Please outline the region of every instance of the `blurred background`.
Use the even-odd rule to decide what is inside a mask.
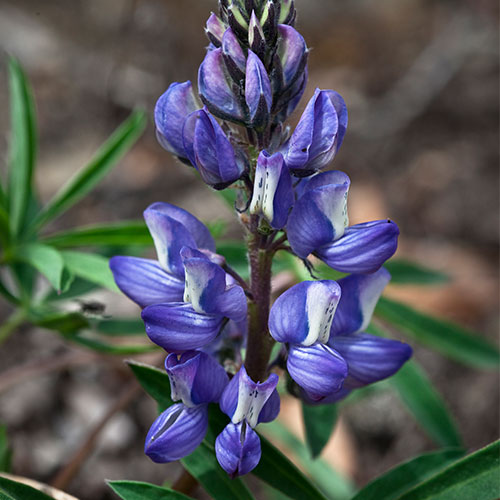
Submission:
[[[437,287],[395,287],[387,293],[419,309],[444,317],[481,332],[495,342],[498,335],[498,107],[499,103],[498,2],[486,0],[297,0],[298,28],[310,47],[308,92],[292,119],[296,120],[315,87],[335,89],[343,95],[349,108],[349,131],[333,166],[348,173],[352,180],[349,209],[352,223],[388,217],[397,221],[402,233],[398,255],[452,275],[451,283]],[[217,9],[213,0],[0,0],[0,153],[5,158],[8,134],[8,96],[5,51],[19,58],[34,88],[40,137],[37,182],[45,201],[76,171],[134,107],[146,108],[150,117],[156,100],[172,81],[195,80],[207,41],[202,28],[211,10]],[[154,482],[173,481],[181,468],[177,465],[154,465],[142,454],[143,439],[156,414],[155,404],[143,393],[133,398],[123,411],[118,411],[97,439],[97,446],[73,477],[64,481],[58,475],[129,382],[129,374],[121,359],[98,358],[42,330],[26,329],[3,345],[0,351],[0,421],[6,424],[15,451],[13,472],[48,483],[59,477],[59,485],[82,500],[113,498],[103,479],[132,479]],[[229,221],[228,237],[238,237],[239,229],[227,207],[184,166],[176,163],[157,143],[151,118],[143,138],[98,189],[55,223],[52,228],[139,218],[149,203],[162,200],[179,205],[206,221],[216,218]],[[403,460],[434,447],[392,394],[384,393],[369,397],[343,412],[335,435],[323,456],[359,486]],[[498,436],[499,402],[497,374],[463,367],[421,347],[415,354],[441,392],[458,423],[468,449],[478,449]],[[31,379],[2,385],[1,372],[39,361],[48,372]],[[117,295],[104,293],[96,297],[107,304],[106,313],[137,314],[134,304]],[[294,401],[285,401],[282,417],[292,431],[301,434],[300,414]],[[56,372],[49,369],[54,359],[65,360]],[[7,315],[7,305],[0,304],[0,317]]]

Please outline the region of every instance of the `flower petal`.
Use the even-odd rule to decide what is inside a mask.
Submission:
[[[390,220],[378,220],[352,226],[346,229],[343,237],[316,250],[316,255],[332,268],[342,272],[351,273],[372,273],[379,269],[396,251],[399,232],[398,226]]]
[[[188,408],[181,404],[177,404],[170,407],[157,418],[150,429],[147,435],[145,445],[145,453],[152,460],[157,463],[166,463],[181,459],[191,453],[202,441],[206,434],[208,426],[208,415],[207,406],[203,405],[192,408]]]
[[[142,258],[121,256],[116,256],[110,259],[110,267],[115,281],[120,290],[132,300],[142,307],[163,302],[177,302],[182,300],[184,291],[184,284],[183,280],[169,274],[161,267],[157,261]]]
[[[305,281],[293,286],[279,297],[272,306],[269,319],[269,329],[272,337],[279,342],[309,346],[317,342],[326,343],[330,335],[330,329],[335,311],[340,298],[341,291],[339,286],[336,282],[328,280],[321,281]]]
[[[272,97],[271,84],[264,65],[257,55],[249,49],[246,65],[245,96],[246,103],[249,109],[251,121],[258,126],[260,126],[267,122],[271,108],[272,102]]]
[[[294,346],[290,346],[287,364],[288,371],[293,380],[308,393],[311,398],[315,400],[319,400],[341,389],[343,383],[348,373],[348,367],[346,362],[339,353],[329,347],[322,344],[317,344],[308,347]]]
[[[391,339],[383,338],[364,333],[357,333],[346,336],[340,336],[332,337],[331,346],[338,351],[347,362],[349,369],[349,373],[345,383],[345,388],[352,388],[361,387],[382,380],[396,373],[401,367],[412,355],[412,348],[407,344]]]
[[[180,352],[203,347],[217,337],[222,324],[222,317],[197,313],[189,304],[179,303],[149,305],[142,312],[142,318],[145,323],[147,335],[153,342],[170,352]]]
[[[338,283],[341,287],[342,293],[333,321],[331,331],[331,336],[336,335],[345,335],[358,332],[367,328],[370,322],[377,302],[383,290],[390,280],[390,274],[386,269],[382,268],[374,273],[365,275],[359,275],[353,274],[339,280]]]
[[[292,86],[302,73],[306,64],[307,56],[307,47],[304,39],[297,30],[290,26],[282,24],[278,26],[279,38],[277,52],[280,59],[283,70],[284,81],[285,87]]]

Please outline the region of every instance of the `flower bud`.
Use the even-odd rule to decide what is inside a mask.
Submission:
[[[222,42],[223,35],[226,29],[226,27],[222,20],[215,14],[212,12],[209,18],[206,23],[205,32],[210,42],[217,48],[221,46]]]
[[[208,51],[199,69],[198,80],[198,85],[201,98],[203,102],[211,113],[223,119],[241,123],[245,122],[245,115],[238,85],[236,85],[227,70],[221,48]]]
[[[287,370],[294,381],[305,390],[310,398],[317,401],[327,396],[340,390],[344,381],[348,373],[348,365],[338,352],[323,344],[317,344],[308,347],[294,346],[290,346],[287,362]]]
[[[188,81],[183,83],[172,83],[165,93],[159,98],[156,104],[154,113],[158,140],[165,149],[182,159],[186,159],[187,157],[184,149],[182,137],[182,128],[185,118],[199,107],[190,82]]]
[[[245,170],[244,159],[237,153],[216,119],[203,109],[195,112],[188,116],[185,122],[183,132],[184,145],[188,158],[197,169],[205,182],[216,189],[223,189],[239,179]]]
[[[188,408],[181,404],[172,405],[158,417],[147,434],[144,452],[152,460],[157,463],[165,463],[178,460],[186,456],[196,449],[203,440],[206,434],[208,426],[208,418],[207,405],[202,405],[192,408]]]
[[[239,42],[232,29],[228,28],[225,32],[222,39],[222,53],[228,71],[234,81],[238,84],[245,78],[246,62],[246,58]]]
[[[249,27],[248,32],[248,43],[250,48],[259,58],[263,59],[265,55],[266,49],[266,41],[264,33],[261,25],[254,11],[253,10],[250,19]]]
[[[272,104],[272,94],[270,81],[266,70],[262,62],[256,54],[249,50],[248,53],[246,68],[245,98],[250,114],[250,119],[251,125],[255,128],[264,128],[268,122]]]
[[[291,176],[281,153],[276,153],[271,156],[265,150],[259,154],[255,175],[254,188],[250,209],[250,214],[263,214],[270,224],[275,229],[280,229],[284,227],[287,221],[289,212],[294,202],[294,196]]]
[[[227,17],[228,23],[240,40],[246,40],[248,31],[248,19],[249,18],[245,19],[246,11],[244,14],[244,9],[232,3],[227,9]]]
[[[186,407],[192,407],[206,403],[217,403],[224,389],[227,385],[229,381],[228,377],[223,367],[213,358],[209,355],[203,352],[193,351],[188,351],[179,356],[175,353],[169,354],[165,362],[165,367],[170,380],[171,388],[171,400],[176,401],[181,400]]]
[[[269,329],[272,337],[277,341],[282,343],[299,344],[303,346],[310,346],[318,342],[326,343],[330,336],[330,331],[334,315],[341,296],[340,286],[334,281],[324,280],[322,281],[305,281],[293,286],[278,297],[271,309],[269,319]]]
[[[281,0],[280,5],[281,6],[279,18],[279,24],[285,24],[293,26],[296,16],[296,12],[294,6],[294,0]]]
[[[260,440],[256,432],[244,422],[235,425],[232,423],[228,424],[216,439],[215,446],[216,456],[219,463],[224,470],[233,478],[247,474],[256,467],[260,460],[261,456],[261,449]]]
[[[265,38],[270,46],[274,46],[278,32],[277,25],[278,27],[277,12],[277,6],[272,0],[268,0],[265,5],[260,18],[260,24],[262,28]]]
[[[278,26],[279,37],[277,53],[283,70],[284,87],[286,89],[293,85],[303,74],[307,61],[308,50],[304,39],[293,27],[282,24]]]

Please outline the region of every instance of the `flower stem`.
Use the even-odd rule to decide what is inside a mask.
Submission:
[[[24,309],[20,308],[15,310],[0,327],[0,344],[6,341],[15,331],[26,319],[27,315]]]
[[[249,301],[249,314],[247,348],[245,362],[245,367],[249,376],[256,382],[263,381],[267,378],[268,365],[271,352],[274,342],[268,331],[268,322],[271,294],[271,279],[272,253],[265,248],[265,237],[258,232],[258,216],[252,216],[248,241],[250,272],[250,286],[252,297]]]

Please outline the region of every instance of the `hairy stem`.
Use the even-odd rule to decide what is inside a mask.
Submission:
[[[248,241],[250,272],[250,286],[252,297],[249,301],[249,314],[247,348],[245,362],[245,367],[249,376],[256,382],[263,381],[267,378],[267,371],[269,359],[274,342],[268,331],[268,322],[271,294],[271,279],[272,253],[265,248],[265,237],[258,233],[258,216],[252,216]]]

